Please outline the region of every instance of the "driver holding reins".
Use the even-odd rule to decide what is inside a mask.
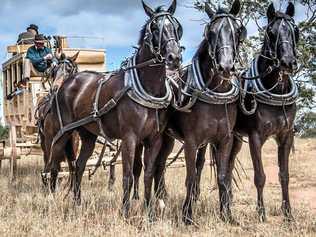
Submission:
[[[46,38],[41,34],[35,36],[35,45],[29,48],[24,62],[24,77],[21,84],[25,85],[27,81],[29,81],[31,76],[40,76],[40,77],[44,76],[44,72],[52,66],[56,64],[56,60],[53,55],[51,49],[45,46]]]

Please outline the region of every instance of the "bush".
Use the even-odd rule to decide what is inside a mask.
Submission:
[[[311,112],[304,114],[296,121],[296,125],[295,127],[298,134],[301,137],[307,138],[308,137],[316,137],[316,113],[314,112]]]
[[[9,128],[6,126],[4,126],[0,124],[0,140],[3,140],[8,138],[9,132]]]

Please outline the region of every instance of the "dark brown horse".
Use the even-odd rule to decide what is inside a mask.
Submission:
[[[296,111],[295,96],[295,86],[290,80],[290,75],[297,69],[296,46],[299,36],[299,32],[294,22],[293,18],[295,9],[293,4],[289,3],[285,14],[280,12],[275,11],[273,4],[270,5],[267,12],[268,22],[263,46],[260,54],[257,59],[257,72],[260,77],[261,82],[267,97],[262,97],[259,92],[254,98],[257,102],[257,108],[254,114],[247,116],[241,111],[238,112],[238,118],[235,129],[238,133],[249,138],[249,144],[254,170],[254,182],[257,189],[257,208],[260,221],[265,221],[266,217],[263,199],[263,190],[266,178],[263,167],[262,160],[262,146],[269,137],[274,136],[278,146],[278,154],[279,176],[282,189],[282,210],[287,220],[293,219],[291,212],[288,189],[289,179],[289,172],[288,167],[290,150],[293,144],[294,136],[293,128]],[[231,158],[231,171],[236,156],[241,149],[242,143],[240,139],[235,138]],[[248,94],[245,100],[246,106],[251,104],[248,102],[254,97]]]
[[[240,42],[246,37],[246,30],[240,23],[236,16],[240,10],[240,2],[237,0],[233,4],[232,9],[228,12],[221,9],[216,13],[212,11],[208,4],[206,4],[206,11],[210,18],[210,23],[206,26],[205,33],[205,37],[193,59],[193,64],[181,78],[184,84],[183,88],[189,88],[186,92],[192,94],[191,99],[196,102],[191,106],[190,111],[182,112],[178,110],[173,111],[168,124],[173,133],[177,135],[180,139],[184,141],[184,148],[187,174],[186,181],[187,194],[183,207],[183,221],[187,224],[193,224],[192,209],[193,201],[197,194],[197,177],[199,167],[196,166],[197,152],[199,148],[204,147],[200,152],[199,157],[204,155],[207,143],[211,143],[216,147],[215,154],[218,173],[218,179],[221,215],[223,219],[231,221],[228,192],[230,188],[229,180],[227,176],[228,172],[229,158],[233,142],[233,137],[232,132],[235,125],[237,113],[237,108],[238,90],[234,84],[236,78],[234,75],[234,67],[235,63],[238,58],[238,50]],[[158,179],[161,184],[161,192],[165,193],[163,172],[166,160],[172,149],[173,143],[173,139],[166,136],[159,154],[159,170],[157,171]],[[197,84],[190,84],[188,75],[192,75],[193,70],[200,70],[201,78],[204,88],[198,88]],[[188,102],[188,98],[183,100],[184,103]]]
[[[72,57],[67,58],[63,53],[58,61],[58,65],[54,67],[51,73],[50,79],[52,84],[51,90],[49,94],[41,99],[38,103],[36,116],[38,129],[38,134],[40,139],[41,147],[43,151],[44,165],[44,171],[49,159],[50,151],[50,146],[52,142],[54,137],[58,131],[52,129],[51,124],[53,124],[53,117],[51,113],[51,106],[54,94],[63,83],[71,76],[78,72],[78,68],[75,62],[79,54],[79,52]],[[60,163],[66,161],[68,164],[70,172],[74,172],[74,167],[73,163],[75,160],[78,149],[79,143],[79,138],[78,134],[74,133],[68,141],[64,151],[63,156],[57,158],[61,159],[53,163],[57,165],[56,169],[60,171]],[[56,181],[57,177],[55,173],[51,178],[51,184],[50,186],[52,191],[55,191],[56,185]],[[44,185],[46,186],[48,185],[46,177],[43,174],[42,178]]]
[[[123,197],[123,216],[128,216],[130,192],[133,181],[133,171],[135,155],[143,144],[145,148],[144,160],[145,168],[145,202],[148,207],[150,202],[152,183],[155,170],[155,161],[162,142],[161,135],[166,125],[168,117],[167,108],[170,101],[169,97],[170,89],[166,80],[166,68],[173,70],[178,69],[181,59],[181,48],[179,43],[182,33],[181,26],[173,16],[176,8],[176,1],[174,1],[167,11],[160,7],[154,10],[142,3],[146,13],[150,18],[144,26],[140,37],[139,44],[134,63],[130,59],[126,69],[122,69],[112,75],[107,80],[103,74],[92,72],[84,72],[76,74],[73,79],[67,80],[59,90],[58,97],[61,117],[65,126],[86,118],[90,119],[92,112],[95,120],[90,120],[86,123],[66,131],[58,139],[54,139],[51,150],[50,162],[48,167],[54,169],[54,162],[62,153],[74,129],[78,131],[82,142],[80,153],[76,163],[76,177],[74,191],[76,201],[80,202],[80,185],[85,166],[94,149],[97,136],[104,135],[110,139],[122,139]],[[54,122],[55,129],[59,129],[58,114],[55,102],[53,106]],[[108,104],[115,105],[108,109]],[[138,72],[133,71],[136,67]]]

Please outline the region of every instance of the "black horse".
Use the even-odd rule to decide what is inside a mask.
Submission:
[[[287,220],[293,220],[288,192],[289,176],[288,166],[290,150],[293,144],[294,136],[294,122],[296,111],[297,88],[290,76],[297,70],[296,45],[299,39],[299,31],[293,19],[295,9],[293,4],[289,2],[286,13],[276,12],[272,3],[267,10],[268,23],[265,34],[264,43],[260,55],[253,61],[251,72],[247,76],[243,76],[245,82],[242,83],[240,105],[237,116],[234,141],[229,163],[228,178],[231,185],[235,159],[242,146],[242,140],[240,136],[248,136],[250,150],[254,168],[254,182],[257,189],[257,197],[258,195],[257,208],[260,221],[266,221],[266,216],[263,200],[263,189],[266,178],[263,167],[262,160],[262,146],[269,137],[274,136],[278,146],[279,177],[282,189],[282,210]],[[197,160],[197,167],[198,173],[202,171],[205,158],[202,150]],[[230,200],[232,197],[232,190],[229,188]]]
[[[189,68],[179,80],[182,82],[181,94],[177,99],[175,105],[176,109],[170,109],[172,112],[168,125],[169,128],[176,137],[184,141],[184,146],[187,174],[186,181],[187,193],[183,208],[183,221],[187,224],[193,224],[192,213],[192,202],[196,198],[198,190],[196,159],[198,148],[203,147],[198,156],[202,156],[205,152],[206,146],[210,141],[217,149],[215,154],[218,173],[218,179],[221,215],[224,220],[232,221],[228,199],[229,181],[227,175],[229,157],[233,142],[233,137],[232,132],[235,125],[237,113],[238,87],[235,83],[237,79],[235,75],[235,64],[238,59],[238,50],[240,44],[246,36],[246,29],[242,25],[237,17],[241,7],[240,0],[235,0],[229,12],[221,9],[214,13],[208,4],[206,4],[206,11],[210,19],[210,21],[205,28],[204,39],[200,45],[198,50],[193,59],[192,65]],[[159,153],[159,159],[157,159],[157,170],[156,175],[160,185],[157,185],[158,196],[163,196],[166,194],[163,174],[164,174],[166,160],[173,147],[174,139],[165,134],[162,146]],[[188,93],[192,96],[187,97]]]
[[[291,212],[288,189],[289,179],[289,172],[288,167],[290,150],[293,144],[294,136],[294,122],[296,111],[295,99],[297,95],[297,88],[289,76],[297,70],[297,62],[296,47],[299,37],[299,31],[293,20],[295,9],[293,4],[289,3],[285,13],[277,12],[271,3],[267,12],[268,21],[263,46],[260,54],[254,62],[254,67],[257,67],[257,75],[259,75],[259,80],[255,80],[253,85],[257,88],[254,98],[248,93],[241,107],[251,109],[251,101],[255,100],[257,105],[254,115],[246,115],[241,111],[239,111],[235,131],[240,134],[249,138],[249,144],[254,170],[254,182],[257,189],[258,200],[257,207],[260,220],[265,221],[266,217],[263,199],[263,190],[266,178],[263,167],[262,160],[262,146],[269,137],[274,136],[278,146],[279,177],[282,189],[282,210],[287,220],[293,219]],[[242,144],[241,139],[235,138],[231,158],[231,165],[230,171],[232,171],[235,158],[241,148]]]
[[[168,117],[167,108],[172,97],[170,87],[166,77],[166,69],[177,70],[181,62],[181,48],[179,42],[182,35],[182,27],[173,15],[176,9],[176,0],[173,0],[171,6],[166,10],[161,7],[153,10],[143,2],[143,6],[146,13],[150,18],[142,29],[137,52],[122,69],[107,78],[102,74],[94,72],[82,72],[77,74],[71,79],[66,81],[60,88],[58,94],[60,111],[58,111],[57,103],[53,104],[54,123],[55,131],[60,131],[60,126],[58,122],[60,116],[65,126],[54,139],[51,149],[50,163],[46,167],[56,173],[54,163],[62,153],[73,131],[78,130],[82,143],[80,153],[76,163],[76,173],[74,191],[76,201],[80,203],[80,186],[82,177],[87,161],[94,149],[96,140],[98,135],[111,139],[122,139],[123,183],[123,215],[128,217],[130,192],[133,182],[133,171],[135,155],[138,153],[139,147],[144,145],[145,149],[144,161],[145,165],[145,202],[147,206],[150,204],[152,183],[155,170],[156,158],[162,142],[161,134],[167,123]]]

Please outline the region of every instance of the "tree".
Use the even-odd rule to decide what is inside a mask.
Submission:
[[[302,5],[306,10],[304,20],[297,22],[300,32],[300,39],[297,47],[299,64],[299,68],[294,78],[298,85],[300,92],[300,97],[298,103],[298,114],[296,124],[309,123],[305,126],[297,126],[299,130],[299,134],[303,135],[310,132],[309,129],[315,129],[316,117],[313,112],[316,108],[316,102],[315,98],[316,94],[316,1],[312,0],[295,0],[296,5]],[[263,40],[264,32],[265,28],[260,26],[259,23],[265,20],[267,7],[272,2],[265,0],[243,0],[240,16],[244,25],[251,23],[258,25],[258,34],[250,37],[246,40],[241,50],[241,54],[246,61],[250,62],[256,52],[257,53],[261,48],[261,43]],[[229,9],[232,1],[224,0],[194,0],[193,3],[194,8],[200,11],[204,11],[205,3],[206,1],[212,6],[214,10],[218,8],[218,6]],[[280,0],[279,3],[280,7],[288,3],[288,1]]]

